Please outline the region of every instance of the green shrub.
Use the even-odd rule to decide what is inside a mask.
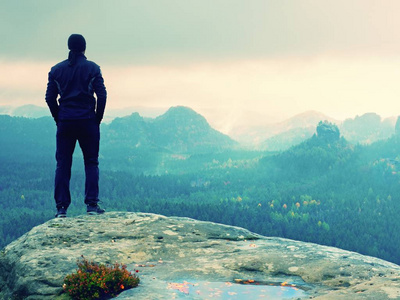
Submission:
[[[137,270],[133,273],[128,271],[126,265],[116,263],[113,265],[100,264],[89,261],[83,256],[77,263],[78,267],[77,272],[66,276],[64,280],[63,290],[74,299],[84,300],[97,299],[108,299],[114,297],[125,290],[138,286],[140,279],[136,276]]]

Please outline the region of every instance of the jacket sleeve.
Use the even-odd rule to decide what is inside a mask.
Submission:
[[[45,96],[45,100],[56,123],[58,122],[58,113],[59,109],[57,101],[58,91],[57,83],[56,82],[52,76],[50,71],[49,71],[47,88]]]
[[[104,113],[106,104],[107,96],[107,92],[104,84],[104,80],[101,72],[99,68],[99,71],[94,78],[93,83],[93,88],[95,93],[97,97],[96,112],[96,118],[98,122],[99,124],[103,118]]]

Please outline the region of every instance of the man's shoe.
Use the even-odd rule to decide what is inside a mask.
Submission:
[[[57,209],[57,214],[56,212],[55,218],[65,218],[67,214],[67,209],[63,207]]]
[[[97,204],[95,205],[88,205],[87,208],[87,214],[90,215],[96,215],[105,213],[105,209],[103,209]]]

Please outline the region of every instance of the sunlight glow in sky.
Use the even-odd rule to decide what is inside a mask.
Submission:
[[[161,110],[178,105],[189,106],[207,118],[217,129],[227,132],[234,126],[265,121],[279,121],[308,110],[315,110],[340,120],[373,111],[384,117],[400,115],[400,19],[397,14],[400,10],[400,1],[358,0],[344,1],[313,0],[291,1],[256,0],[252,1],[226,0],[180,1],[176,0],[144,1],[118,1],[118,5],[110,1],[62,1],[39,0],[33,2],[1,1],[0,6],[0,36],[3,42],[0,48],[0,105],[16,106],[26,104],[45,105],[44,98],[48,72],[51,66],[67,57],[66,40],[71,33],[82,33],[87,41],[87,57],[101,65],[109,96],[107,108],[143,107]]]

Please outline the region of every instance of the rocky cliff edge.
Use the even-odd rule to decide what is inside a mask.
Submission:
[[[246,288],[246,293],[261,297],[274,292],[268,288],[275,286],[281,290],[274,299],[400,299],[400,267],[385,261],[330,247],[284,239],[261,236],[240,228],[185,218],[169,217],[154,214],[121,212],[109,212],[102,216],[84,216],[62,219],[54,219],[36,227],[3,249],[0,255],[0,299],[68,299],[62,292],[63,277],[77,269],[76,262],[83,254],[87,259],[102,263],[124,263],[132,270],[137,269],[141,282],[139,287],[123,292],[117,299],[208,299],[211,285],[216,299],[224,293],[232,297],[223,299],[240,299],[241,287]],[[293,289],[293,293],[282,294],[284,289]],[[250,288],[264,288],[260,291]],[[220,288],[215,285],[221,283]]]

